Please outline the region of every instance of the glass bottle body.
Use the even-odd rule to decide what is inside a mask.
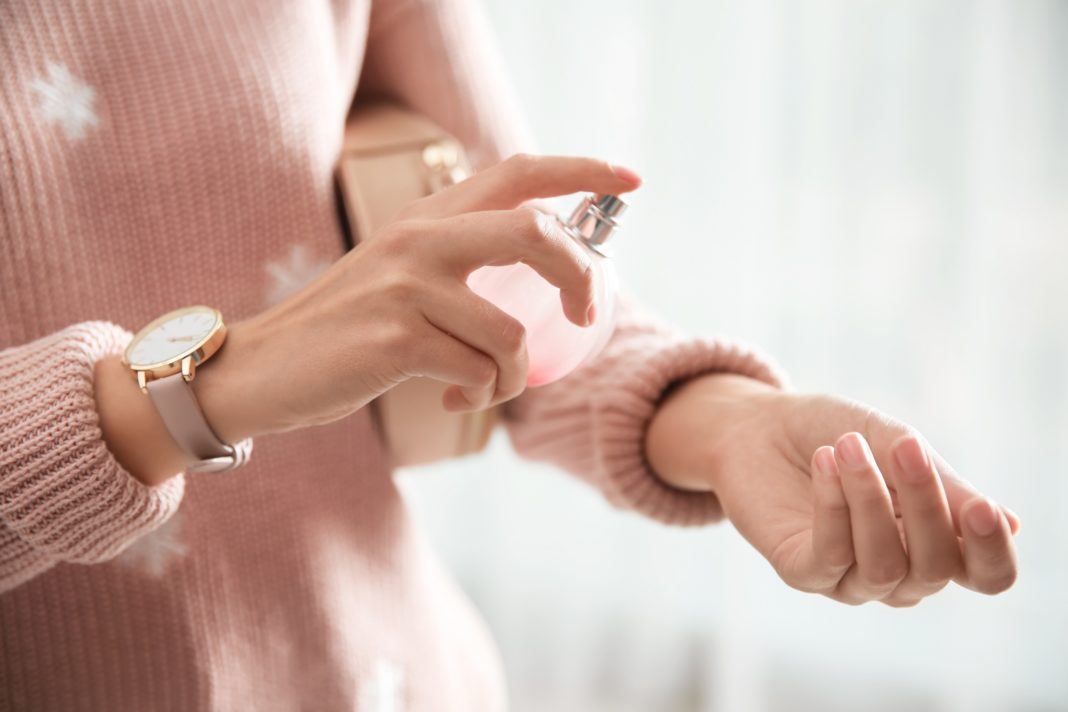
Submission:
[[[595,311],[594,322],[586,327],[576,325],[565,316],[558,289],[525,264],[521,263],[501,267],[493,266],[482,267],[469,275],[468,284],[472,290],[521,322],[526,330],[529,365],[527,386],[536,386],[548,384],[564,377],[598,354],[608,342],[614,327],[618,281],[612,261],[577,240],[575,240],[593,258],[594,301]]]

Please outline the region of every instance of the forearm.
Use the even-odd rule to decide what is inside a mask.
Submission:
[[[646,432],[645,453],[652,469],[668,484],[689,491],[716,491],[717,462],[719,454],[731,446],[732,434],[741,423],[763,412],[781,396],[781,390],[759,380],[731,373],[715,373],[693,378],[675,387],[660,403]]]
[[[475,168],[480,170],[516,152],[533,150],[533,142],[504,69],[505,65],[496,45],[489,23],[477,0],[446,0],[435,2],[393,1],[373,3],[367,51],[360,80],[359,95],[385,95],[396,99],[429,117],[455,136],[464,145]]]

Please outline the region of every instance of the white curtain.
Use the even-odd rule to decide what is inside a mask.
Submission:
[[[783,1],[495,0],[487,7],[528,115],[545,152],[599,155],[632,166],[646,176],[617,243],[619,271],[643,301],[693,332],[735,334],[762,345],[780,359],[802,390],[827,390],[866,400],[914,424],[977,486],[1021,514],[1020,580],[1010,592],[992,599],[953,587],[913,609],[851,608],[789,590],[729,526],[676,532],[611,510],[595,495],[549,468],[519,462],[499,437],[485,456],[404,475],[405,485],[436,546],[489,621],[504,654],[515,710],[769,710],[920,710],[966,712],[1068,709],[1068,308],[1068,1]]]

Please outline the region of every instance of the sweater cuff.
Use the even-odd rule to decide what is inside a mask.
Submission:
[[[92,563],[110,559],[141,535],[155,528],[178,509],[184,490],[184,478],[180,475],[152,488],[137,480],[118,463],[107,448],[100,429],[93,388],[94,366],[99,359],[122,352],[132,334],[108,322],[83,322],[28,344],[0,351],[0,521],[37,552],[61,561]]]
[[[597,409],[595,444],[601,450],[599,459],[603,466],[601,486],[608,500],[616,506],[633,510],[664,523],[679,526],[697,526],[722,520],[724,513],[716,494],[681,490],[660,479],[652,469],[645,455],[644,444],[646,431],[664,395],[675,384],[694,377],[719,372],[729,372],[757,379],[779,388],[788,388],[788,382],[784,372],[769,358],[754,348],[734,340],[695,338],[669,342],[648,353],[623,360],[629,364],[615,373],[619,378]]]

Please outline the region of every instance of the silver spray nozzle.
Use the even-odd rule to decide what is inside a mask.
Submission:
[[[617,196],[609,195],[586,195],[565,223],[566,228],[578,239],[600,254],[605,254],[604,245],[616,229],[620,227],[619,218],[629,206]]]

